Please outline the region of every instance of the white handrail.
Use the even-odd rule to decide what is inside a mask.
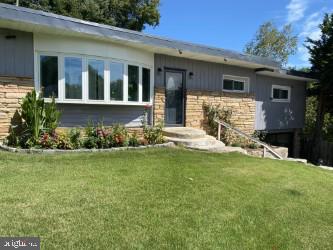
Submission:
[[[270,147],[270,146],[263,142],[255,138],[248,135],[242,131],[236,128],[234,128],[229,124],[225,122],[215,119],[214,121],[217,123],[218,123],[218,140],[221,140],[221,126],[223,126],[228,129],[230,129],[240,135],[247,138],[256,143],[264,147],[264,155],[265,157],[266,149],[279,159],[284,159],[284,158]]]

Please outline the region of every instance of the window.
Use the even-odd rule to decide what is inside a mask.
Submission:
[[[39,54],[36,66],[39,70],[37,77],[36,88],[47,101],[53,96],[57,98],[57,103],[83,103],[125,105],[144,105],[152,102],[151,94],[152,84],[152,69],[148,66],[136,65],[126,61],[121,61],[117,59],[86,56],[71,54],[43,52]]]
[[[138,66],[128,65],[128,101],[138,101],[138,93],[139,77],[139,68]]]
[[[104,61],[100,60],[89,60],[88,63],[89,89],[89,99],[92,100],[104,100]]]
[[[56,56],[46,56],[42,55],[41,57],[40,55],[40,85],[43,97],[49,98],[53,96],[57,98],[58,96],[58,57]]]
[[[272,95],[271,97],[273,101],[278,102],[289,102],[290,100],[290,96],[291,88],[289,86],[285,86],[273,85],[272,88]]]
[[[142,101],[145,102],[149,102],[150,100],[150,70],[146,68],[142,68]]]
[[[111,100],[122,101],[123,99],[123,83],[124,67],[122,63],[111,63],[110,66],[110,98]]]
[[[66,57],[64,62],[65,72],[65,98],[68,99],[82,99],[82,59],[78,58],[68,57]]]
[[[248,84],[249,80],[248,78],[231,76],[223,76],[223,90],[229,92],[246,92],[248,88]]]

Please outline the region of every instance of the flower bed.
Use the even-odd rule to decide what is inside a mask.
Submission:
[[[175,146],[173,145],[175,144],[171,142],[167,142],[167,143],[152,145],[133,147],[120,147],[116,148],[98,149],[83,149],[85,148],[71,150],[51,149],[42,149],[34,148],[26,149],[10,147],[9,146],[0,144],[0,149],[4,151],[16,153],[38,154],[42,154],[41,153],[45,154],[66,153],[74,153],[105,152],[123,151],[126,150],[134,150],[150,148],[171,147]]]
[[[20,112],[20,122],[14,126],[11,127],[10,134],[2,147],[4,149],[17,152],[34,152],[47,150],[57,152],[61,152],[65,150],[79,150],[85,152],[89,151],[109,149],[144,147],[143,146],[162,144],[164,143],[162,132],[163,124],[161,123],[155,126],[149,126],[147,123],[147,114],[148,106],[143,115],[142,124],[143,136],[139,137],[137,133],[129,133],[128,129],[123,125],[119,124],[107,127],[101,121],[95,125],[92,120],[88,122],[84,130],[77,128],[73,128],[68,132],[57,132],[61,112],[57,110],[54,97],[51,103],[46,103],[35,91],[31,91],[22,101]]]

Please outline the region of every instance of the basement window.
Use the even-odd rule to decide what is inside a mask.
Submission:
[[[272,101],[277,102],[290,102],[290,98],[291,88],[288,86],[272,85],[272,90],[271,97]]]
[[[223,78],[223,91],[228,92],[236,92],[241,93],[248,92],[249,79],[244,77],[241,77],[224,75]]]

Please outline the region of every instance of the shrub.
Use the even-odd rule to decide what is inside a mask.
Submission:
[[[225,108],[221,108],[220,104],[215,106],[211,104],[204,103],[203,106],[204,111],[207,117],[208,127],[209,131],[207,132],[212,136],[217,137],[218,131],[218,123],[215,122],[215,120],[223,121],[231,125],[232,126],[231,118],[232,116],[232,110]],[[228,145],[232,144],[235,138],[235,137],[234,133],[230,130],[222,127],[221,132],[221,140]]]
[[[130,136],[129,141],[129,146],[136,147],[138,147],[140,143],[138,136],[136,132],[135,132]]]
[[[64,150],[73,149],[72,145],[71,144],[70,139],[67,135],[63,134],[58,134],[60,135],[55,135],[54,140],[55,138],[56,148]]]
[[[52,99],[51,103],[45,103],[45,122],[44,127],[45,127],[47,131],[51,133],[55,131],[59,124],[59,120],[61,115],[61,112],[57,110],[56,106],[55,99],[53,96]]]
[[[116,124],[118,125],[113,126],[112,129],[112,135],[114,146],[122,147],[123,146],[128,146],[129,144],[128,132],[126,128],[122,125]]]
[[[73,149],[77,149],[81,147],[82,143],[81,138],[81,130],[76,128],[74,128],[70,130],[69,135],[69,139]]]
[[[95,129],[94,124],[92,120],[88,120],[87,124],[85,128],[85,135],[88,137],[94,137],[95,135]]]
[[[12,146],[15,147],[19,146],[20,142],[20,138],[17,134],[15,129],[11,126],[10,129],[9,134],[6,139],[6,143],[8,146]]]
[[[24,126],[24,130],[22,135],[23,141],[24,146],[30,146],[36,144],[43,129],[44,129],[45,119],[45,111],[44,100],[38,96],[35,90],[29,93],[23,98],[21,106],[21,114],[23,121]]]
[[[56,148],[57,146],[57,144],[55,140],[56,135],[54,134],[52,135],[47,132],[44,132],[40,137],[38,144],[41,147],[47,149]]]
[[[149,145],[150,144],[160,144],[164,142],[163,133],[163,128],[164,126],[162,122],[160,122],[155,126],[147,126],[147,125],[143,127],[144,139],[146,139]]]
[[[92,136],[88,136],[90,137],[85,138],[83,142],[83,146],[88,149],[98,148],[97,147],[97,138]]]
[[[34,90],[27,94],[22,100],[20,114],[17,113],[17,117],[20,121],[19,125],[11,127],[10,134],[7,139],[8,145],[17,146],[19,145],[24,148],[28,148],[40,145],[41,136],[46,132],[50,134],[54,132],[58,125],[60,116],[60,112],[56,108],[55,100],[56,99],[52,98],[52,103],[46,104],[42,98]],[[48,137],[47,135],[44,136]]]

